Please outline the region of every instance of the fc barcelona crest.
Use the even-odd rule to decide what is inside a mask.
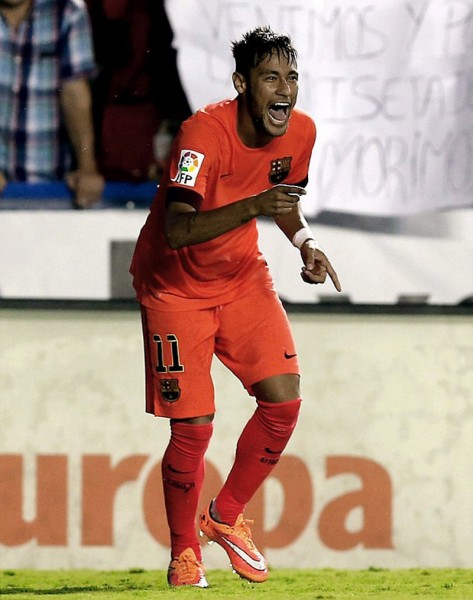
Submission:
[[[162,398],[166,401],[171,403],[176,401],[179,399],[181,392],[179,385],[179,381],[176,377],[171,379],[160,379],[160,391]]]
[[[284,157],[271,160],[269,178],[270,182],[274,184],[278,184],[285,180],[290,173],[292,157]]]

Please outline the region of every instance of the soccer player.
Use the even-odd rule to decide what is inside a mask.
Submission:
[[[233,82],[238,97],[205,107],[184,122],[176,138],[167,169],[137,243],[131,267],[138,300],[141,304],[146,364],[146,411],[170,419],[170,439],[161,463],[167,517],[171,538],[171,560],[168,571],[169,585],[208,587],[195,525],[204,475],[204,456],[212,434],[215,405],[210,369],[213,353],[236,375],[256,402],[256,409],[238,439],[234,464],[219,494],[200,512],[200,528],[209,540],[217,542],[227,553],[234,570],[249,581],[262,582],[269,576],[265,560],[254,544],[247,520],[242,516],[246,505],[277,463],[296,425],[301,402],[297,353],[287,317],[257,243],[257,216],[271,217],[302,255],[302,279],[308,283],[323,283],[328,275],[338,291],[342,290],[336,273],[325,253],[320,250],[300,209],[300,197],[304,195],[316,132],[313,120],[295,107],[298,90],[297,55],[289,37],[262,26],[247,33],[232,46],[235,63]]]

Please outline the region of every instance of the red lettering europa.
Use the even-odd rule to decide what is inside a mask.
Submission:
[[[38,455],[36,461],[36,517],[30,521],[25,520],[22,513],[24,492],[23,471],[23,457],[19,455],[0,455],[0,543],[9,546],[18,546],[36,538],[39,546],[64,546],[68,544],[67,533],[67,498],[68,494],[67,477],[67,457],[63,455]]]
[[[393,547],[392,540],[392,487],[389,475],[383,467],[374,461],[363,458],[347,456],[328,457],[326,462],[327,478],[345,474],[355,474],[361,479],[362,485],[361,489],[347,493],[329,502],[322,511],[319,522],[319,530],[320,538],[326,546],[335,550],[349,550],[360,544],[366,548],[388,549]],[[363,510],[363,526],[356,532],[348,531],[346,525],[347,519],[351,511],[358,507]]]

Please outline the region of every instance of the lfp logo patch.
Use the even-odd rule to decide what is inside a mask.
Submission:
[[[199,152],[183,149],[181,152],[179,161],[177,174],[173,181],[177,183],[193,187],[195,186],[196,179],[203,162],[205,155]]]

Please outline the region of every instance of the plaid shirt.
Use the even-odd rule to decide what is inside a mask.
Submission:
[[[62,179],[65,173],[71,167],[71,153],[60,114],[59,91],[62,82],[70,78],[89,77],[95,72],[95,64],[89,16],[83,0],[33,0],[33,6],[29,15],[16,30],[11,29],[4,18],[0,16],[0,170],[8,180],[40,182]]]

